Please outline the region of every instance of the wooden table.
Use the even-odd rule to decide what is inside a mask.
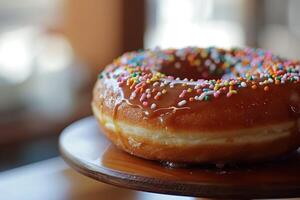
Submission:
[[[177,199],[182,200],[196,199],[191,197],[182,197],[166,195],[162,195],[125,189],[120,188],[102,183],[86,177],[76,172],[68,167],[60,157],[40,162],[0,173],[0,199],[17,200],[28,200],[66,200],[64,199],[85,200],[107,200],[105,199],[114,200],[149,200],[153,199],[157,200],[166,199]]]

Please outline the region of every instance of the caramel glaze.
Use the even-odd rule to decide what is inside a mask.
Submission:
[[[166,107],[172,104],[172,94],[177,92],[173,90],[161,99],[161,104],[169,109],[157,111],[140,107],[138,102],[126,100],[126,90],[109,88],[114,86],[99,80],[94,91],[94,104],[97,108],[101,108],[101,112],[112,117],[115,122],[116,131],[114,132],[105,128],[99,120],[99,123],[106,136],[120,148],[131,154],[144,158],[152,160],[163,160],[192,163],[196,162],[215,163],[228,163],[260,161],[288,153],[298,148],[300,142],[299,125],[296,120],[298,119],[300,113],[296,112],[297,104],[287,97],[295,93],[299,94],[299,85],[288,84],[271,87],[269,91],[246,89],[250,91],[241,91],[238,95],[228,98],[222,97],[206,102],[192,104],[188,107],[177,109]],[[145,140],[138,137],[132,138],[141,144],[138,148],[133,146],[130,143],[127,136],[118,129],[118,121],[124,121],[135,126],[141,126],[153,130],[167,129],[172,134],[180,134],[179,130],[186,130],[190,134],[208,134],[212,133],[233,134],[230,132],[222,132],[225,130],[236,130],[256,127],[270,125],[287,121],[294,121],[294,126],[289,130],[291,134],[285,138],[281,138],[265,142],[242,144],[238,145],[230,141],[226,144],[220,144],[196,146],[182,146],[179,148],[176,146],[163,145],[149,140]],[[151,114],[146,115],[145,110]],[[236,135],[230,135],[233,139]],[[103,94],[109,95],[104,98]],[[294,105],[292,110],[291,105]]]
[[[155,129],[181,130],[193,133],[203,131],[208,133],[213,132],[250,128],[291,121],[295,121],[295,126],[297,126],[297,120],[300,116],[299,104],[299,100],[294,101],[293,96],[300,96],[300,84],[270,85],[270,89],[266,92],[262,89],[258,89],[245,88],[241,89],[238,94],[230,97],[222,96],[218,98],[214,98],[209,101],[197,102],[191,102],[187,107],[175,108],[174,106],[178,97],[181,85],[177,85],[159,100],[161,109],[152,110],[148,107],[141,107],[138,99],[133,100],[129,100],[130,90],[124,86],[118,89],[112,89],[116,87],[113,80],[108,81],[98,80],[94,92],[94,103],[97,107],[101,107],[102,112],[115,118],[115,120],[121,120],[126,122],[144,127]]]

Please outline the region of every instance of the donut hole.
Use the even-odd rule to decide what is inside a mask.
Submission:
[[[210,61],[209,65],[205,65],[205,60],[199,64],[196,65],[187,61],[177,61],[173,62],[165,63],[161,66],[160,72],[168,76],[172,76],[175,78],[186,79],[186,78],[190,80],[191,79],[195,80],[202,79],[220,79],[225,75],[225,71],[220,67],[221,63],[214,63]]]

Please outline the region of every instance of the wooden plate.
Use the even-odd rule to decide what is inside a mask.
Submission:
[[[96,121],[93,117],[88,117],[72,124],[64,130],[60,137],[60,150],[63,157],[74,169],[85,175],[100,181],[114,185],[127,188],[158,193],[201,197],[224,198],[266,198],[295,197],[300,196],[300,151],[296,152],[286,158],[269,163],[235,167],[220,169],[213,166],[203,166],[180,168],[173,168],[167,167],[157,162],[141,159],[123,152],[119,150],[113,145],[101,134]]]

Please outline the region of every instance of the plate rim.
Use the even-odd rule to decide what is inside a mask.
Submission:
[[[78,172],[95,180],[116,186],[136,190],[164,194],[199,197],[218,198],[281,198],[300,197],[300,185],[295,186],[292,188],[291,186],[287,187],[282,183],[275,183],[265,186],[258,184],[250,186],[240,185],[235,187],[235,193],[231,192],[233,191],[232,186],[228,186],[220,184],[214,184],[202,182],[201,183],[193,181],[185,181],[185,182],[165,180],[157,178],[131,174],[127,172],[122,172],[101,166],[99,166],[92,162],[86,161],[85,162],[70,153],[63,145],[63,141],[67,134],[74,128],[82,123],[91,123],[91,120],[97,121],[93,116],[89,116],[74,122],[65,128],[59,136],[59,151],[65,162]],[[218,188],[222,190],[222,195],[217,192]],[[121,184],[125,180],[131,184]],[[160,187],[154,187],[158,185],[159,183]],[[228,190],[227,193],[224,191]]]

